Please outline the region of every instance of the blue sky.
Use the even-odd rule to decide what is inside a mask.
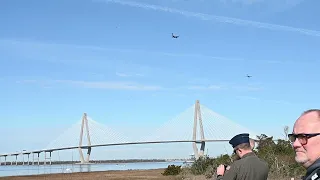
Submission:
[[[129,136],[148,131],[149,133],[194,104],[196,99],[209,108],[248,128],[277,136],[283,125],[291,126],[300,113],[309,108],[318,108],[319,70],[320,23],[313,19],[319,16],[317,8],[320,4],[318,0],[292,0],[289,4],[284,0],[221,0],[217,1],[201,0],[197,1],[175,0],[59,0],[51,1],[31,0],[27,1],[3,0],[0,3],[0,43],[1,65],[0,80],[2,87],[0,110],[3,120],[1,129],[5,132],[18,132],[11,137],[1,137],[7,147],[2,151],[13,151],[26,147],[31,149],[45,146],[67,128],[79,121],[83,112],[87,112],[91,118]],[[171,39],[171,32],[181,36],[177,39]],[[21,139],[19,132],[31,131]],[[247,74],[253,75],[251,79],[246,78]],[[33,142],[31,146],[25,139]]]

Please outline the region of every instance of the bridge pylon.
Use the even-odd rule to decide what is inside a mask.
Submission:
[[[204,156],[205,144],[205,140],[203,126],[201,114],[200,104],[199,100],[196,100],[195,106],[194,117],[193,135],[193,140],[196,141],[197,139],[197,124],[199,120],[200,134],[201,138],[201,142],[200,153],[198,150],[196,142],[193,142],[194,157],[197,159],[200,157]]]
[[[88,114],[84,113],[82,119],[81,129],[80,133],[79,148],[78,146],[80,157],[80,164],[88,164],[90,160],[91,149],[90,145],[91,147],[91,142],[88,123],[87,116],[87,115]],[[86,129],[86,133],[87,141],[88,145],[86,146],[89,146],[87,152],[87,156],[85,160],[84,157],[81,146],[82,146],[83,138],[84,128]]]

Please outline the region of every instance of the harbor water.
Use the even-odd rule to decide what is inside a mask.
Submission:
[[[146,162],[124,163],[117,163],[95,164],[70,164],[48,165],[14,165],[0,166],[0,177],[9,176],[34,175],[47,174],[63,173],[82,172],[106,171],[111,170],[131,170],[154,169],[165,168],[169,165],[179,165],[184,166],[188,164],[182,161],[172,161],[170,162]]]

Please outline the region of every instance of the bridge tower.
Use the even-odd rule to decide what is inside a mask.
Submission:
[[[91,143],[89,129],[87,117],[87,115],[88,114],[84,113],[82,119],[81,129],[80,133],[79,148],[78,146],[80,157],[80,164],[88,164],[90,160],[91,148]],[[88,145],[86,146],[89,146],[87,152],[87,156],[85,160],[84,157],[81,146],[82,146],[83,137],[84,133],[84,128],[86,129],[86,133],[87,141]]]
[[[204,135],[202,119],[201,114],[200,104],[199,100],[196,100],[195,106],[194,117],[193,138],[193,140],[196,141],[197,139],[197,124],[199,120],[200,131],[201,141],[200,153],[198,150],[196,142],[193,142],[193,145],[194,155],[197,160],[198,158],[203,156],[204,155],[205,145],[205,139]]]

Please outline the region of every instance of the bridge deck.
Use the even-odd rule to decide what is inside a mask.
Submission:
[[[211,142],[226,142],[230,140],[169,140],[167,141],[153,141],[135,142],[117,143],[100,144],[88,146],[80,146],[64,147],[60,148],[46,149],[31,151],[26,151],[19,153],[14,153],[0,154],[0,157],[9,156],[19,155],[24,154],[32,154],[44,152],[50,152],[64,150],[76,149],[79,148],[84,149],[88,149],[89,147],[93,148],[94,147],[115,146],[131,145],[146,144],[152,144],[171,143],[192,143]]]

